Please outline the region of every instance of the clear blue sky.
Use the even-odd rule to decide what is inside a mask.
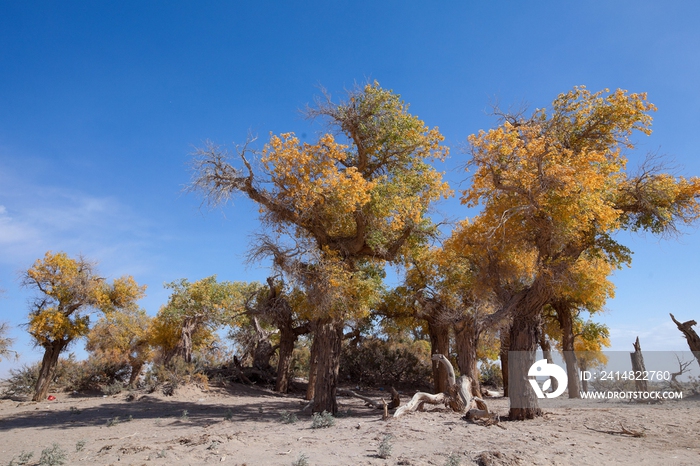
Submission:
[[[470,133],[493,126],[489,105],[542,107],[575,85],[646,92],[657,107],[653,136],[640,140],[639,150],[629,155],[632,167],[649,151],[673,156],[680,174],[700,176],[700,87],[700,3],[684,1],[520,1],[390,1],[238,2],[114,1],[86,2],[0,2],[0,288],[0,320],[9,322],[24,362],[41,358],[21,326],[26,320],[29,291],[19,288],[18,275],[49,249],[98,260],[102,275],[113,278],[128,273],[150,288],[141,305],[153,315],[168,296],[161,284],[183,277],[194,280],[216,273],[222,280],[264,280],[265,266],[245,266],[243,258],[251,234],[257,230],[256,209],[242,197],[223,210],[199,210],[200,199],[181,192],[188,179],[188,153],[208,139],[220,144],[242,142],[250,129],[265,139],[269,132],[294,131],[310,140],[321,128],[301,119],[298,110],[314,100],[320,84],[335,94],[369,78],[398,92],[429,126],[439,126],[453,150],[451,159],[441,168],[456,190],[467,175],[458,169],[465,160],[459,149]],[[632,268],[616,273],[617,296],[601,319],[612,328],[613,349],[628,350],[638,334],[645,350],[686,350],[685,342],[668,317],[670,311],[682,320],[700,319],[698,275],[695,267],[700,251],[700,231],[691,230],[678,240],[662,241],[650,236],[630,236],[624,240],[635,252]],[[455,219],[469,215],[455,199],[438,206],[438,211]],[[2,362],[0,375],[17,364]]]

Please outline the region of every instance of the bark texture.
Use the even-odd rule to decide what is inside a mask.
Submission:
[[[317,324],[316,328],[315,341],[318,339],[316,376],[312,412],[319,412],[326,411],[334,415],[338,412],[336,397],[341,348],[343,333],[343,322],[338,320],[324,319]]]
[[[35,392],[32,401],[38,401],[45,400],[49,391],[50,385],[55,375],[56,370],[60,353],[66,348],[70,340],[59,339],[52,342],[44,346],[45,352],[43,357],[39,375],[35,387]]]
[[[510,356],[514,352],[518,352],[517,364],[513,364],[509,355],[511,377],[509,377],[509,386],[508,393],[510,401],[510,408],[509,415],[511,420],[517,420],[534,419],[542,414],[538,404],[537,397],[528,380],[527,372],[530,366],[535,363],[538,340],[538,331],[540,327],[540,312],[525,314],[516,314],[513,319],[510,334]]]
[[[566,366],[568,385],[567,384],[568,395],[570,399],[580,398],[581,388],[579,382],[578,365],[576,356],[574,350],[575,337],[573,331],[573,317],[571,312],[562,302],[553,304],[562,333],[562,347],[564,354],[564,358]]]
[[[698,323],[696,321],[692,320],[682,323],[676,320],[672,313],[670,314],[671,318],[677,326],[679,330],[683,333],[688,343],[690,349],[693,353],[699,365],[700,363],[700,337],[695,331],[692,327]]]
[[[642,373],[646,372],[645,365],[641,349],[641,346],[639,341],[639,337],[637,337],[634,346],[635,352],[630,353],[632,368],[635,373],[638,372]],[[637,391],[641,391],[645,392],[648,391],[647,381],[640,378],[635,378],[635,387]]]
[[[443,404],[449,407],[456,412],[463,412],[466,410],[475,417],[482,417],[490,415],[486,404],[479,398],[473,395],[473,382],[468,376],[464,375],[457,379],[452,365],[448,359],[443,354],[434,354],[433,359],[445,367],[447,374],[448,384],[448,388],[447,392],[432,394],[421,392],[416,393],[410,401],[405,405],[398,408],[395,412],[393,417],[398,417],[406,413],[422,409],[425,403],[432,404]]]
[[[437,319],[432,319],[426,318],[428,324],[429,334],[431,342],[431,352],[433,355],[438,354],[449,354],[449,325],[441,322]],[[445,367],[434,359],[432,363],[434,391],[438,393],[444,392],[448,389],[447,371]]]
[[[457,354],[457,362],[461,374],[466,375],[472,380],[472,395],[480,397],[481,389],[479,382],[479,373],[477,365],[477,347],[480,334],[480,330],[473,319],[463,319],[455,325],[455,347]]]
[[[504,398],[509,396],[509,368],[508,353],[510,349],[510,327],[500,329],[500,351],[499,353],[503,383]]]

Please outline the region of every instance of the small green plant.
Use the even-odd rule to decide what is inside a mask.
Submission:
[[[227,421],[232,421],[233,417],[233,413],[231,409],[228,409],[225,414],[224,416],[224,420]]]
[[[213,440],[211,444],[207,447],[207,450],[217,450],[221,444],[222,443],[216,440]]]
[[[75,407],[76,406],[71,406],[69,411],[71,415],[77,415],[81,414],[82,411]]]
[[[322,428],[326,428],[334,426],[335,422],[335,418],[331,414],[324,410],[322,413],[314,413],[312,417],[312,429]]]
[[[125,421],[125,422],[129,422],[133,421],[133,415],[129,415]]]
[[[107,427],[111,427],[117,425],[121,422],[118,415],[113,418],[112,419],[108,419],[107,424],[106,422]]]
[[[394,437],[390,434],[386,434],[383,438],[379,445],[377,455],[379,458],[386,459],[390,457],[392,452],[392,445],[391,441]]]
[[[67,460],[67,455],[66,451],[62,450],[57,443],[53,443],[51,447],[42,450],[39,462],[39,466],[55,466],[62,465],[66,464]]]
[[[75,447],[76,452],[82,451],[84,448],[87,442],[87,441],[83,439],[78,441],[77,440]]]
[[[286,411],[282,411],[280,414],[280,422],[284,423],[285,424],[293,424],[297,422],[298,418],[295,413],[293,413]]]
[[[309,464],[308,460],[308,456],[302,453],[292,464],[292,466],[308,466]]]
[[[461,460],[458,454],[456,453],[451,453],[448,457],[445,466],[460,466],[461,464]]]
[[[8,465],[9,466],[16,466],[25,465],[29,464],[30,459],[33,457],[33,452],[28,452],[22,451],[22,452],[16,460],[13,456],[13,458]]]
[[[189,415],[187,410],[183,410],[181,415],[180,418],[182,420],[187,420],[189,419]]]
[[[157,458],[165,458],[167,455],[165,449],[162,450],[156,454]]]
[[[123,388],[123,384],[118,381],[116,381],[111,384],[104,386],[101,390],[104,395],[108,395],[109,396],[118,394],[122,392]]]

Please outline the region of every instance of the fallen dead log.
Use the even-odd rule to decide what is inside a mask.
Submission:
[[[629,430],[624,427],[620,421],[621,431],[609,430],[600,430],[589,427],[584,424],[584,427],[589,430],[601,433],[604,433],[612,435],[625,435],[637,438],[645,437],[647,435],[643,432],[639,431]]]
[[[478,418],[485,418],[492,417],[492,413],[489,412],[486,404],[482,399],[472,395],[474,385],[472,380],[468,376],[464,375],[457,379],[452,365],[448,359],[443,354],[434,354],[432,358],[445,366],[448,374],[448,388],[446,392],[437,394],[433,394],[422,392],[416,393],[410,401],[405,405],[398,408],[395,412],[393,417],[398,417],[406,413],[421,410],[426,403],[435,405],[442,404],[456,412],[460,412],[468,411]]]
[[[354,397],[362,400],[369,406],[376,409],[393,409],[400,406],[400,398],[399,394],[394,387],[391,387],[391,391],[392,399],[390,403],[387,403],[383,398],[379,401],[372,400],[371,398],[361,395],[352,390],[348,389],[338,389],[336,394],[340,395]]]

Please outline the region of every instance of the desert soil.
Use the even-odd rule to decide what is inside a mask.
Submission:
[[[182,387],[172,396],[134,392],[105,397],[55,393],[56,400],[37,403],[18,400],[0,399],[0,466],[8,465],[23,453],[33,452],[33,456],[27,464],[39,464],[41,451],[57,443],[67,454],[67,464],[112,465],[196,465],[201,464],[254,465],[291,465],[305,454],[309,465],[444,465],[456,459],[463,465],[603,465],[607,464],[652,465],[700,465],[700,401],[690,400],[653,405],[608,404],[599,403],[596,408],[555,408],[536,420],[521,422],[500,421],[498,425],[484,426],[465,420],[463,416],[443,409],[433,409],[383,421],[380,411],[368,408],[357,398],[340,398],[341,412],[333,427],[312,429],[311,414],[301,411],[305,403],[300,395],[280,396],[268,390],[239,385],[225,389],[201,390],[195,387]],[[506,417],[508,409],[507,398],[486,399],[490,409]],[[379,443],[390,434],[391,455],[385,459],[378,457]],[[281,412],[295,413],[299,420],[294,423],[281,423]],[[621,424],[628,430],[643,433],[641,438],[622,433]],[[379,399],[384,392],[364,392]],[[402,394],[404,402],[412,393]]]

